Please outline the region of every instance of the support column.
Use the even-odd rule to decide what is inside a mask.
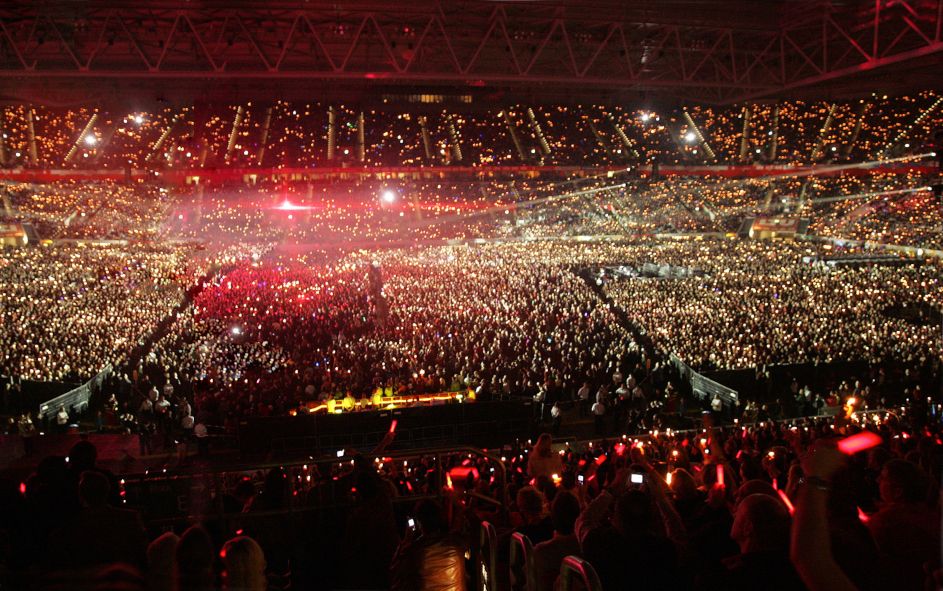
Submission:
[[[508,111],[502,111],[502,113],[510,135],[521,160],[522,161],[526,160],[525,154],[518,136],[511,121]]]
[[[38,152],[37,148],[34,124],[34,112],[32,108],[27,108],[27,119],[28,127],[27,125],[29,147],[29,151],[31,163],[34,167],[38,165]]]
[[[230,162],[238,135],[238,130],[241,125],[244,113],[244,108],[240,105],[237,109],[234,119],[224,159],[227,164]]]
[[[266,111],[266,115],[264,120],[262,134],[259,149],[257,153],[257,165],[261,167],[263,160],[267,143],[270,128],[272,113],[272,107],[269,107]]]
[[[99,115],[95,112],[89,120],[71,147],[64,160],[65,163],[69,163],[72,159],[79,148],[79,146],[86,136],[92,129]]]
[[[357,141],[358,159],[361,163],[365,162],[365,129],[364,114],[362,111],[358,114],[357,127]]]
[[[778,143],[779,108],[778,104],[774,107],[773,118],[773,124],[772,129],[773,133],[770,147],[769,160],[771,162],[775,161],[777,153]]]
[[[811,156],[811,160],[813,162],[821,156],[824,147],[828,132],[834,119],[834,114],[837,107],[837,103],[833,103],[830,107],[824,123],[822,127],[819,131],[819,136]]]
[[[748,106],[744,106],[743,111],[743,116],[744,122],[743,122],[741,142],[739,158],[740,162],[746,162],[749,148],[750,123],[751,119],[751,111]]]
[[[336,141],[336,113],[334,107],[330,106],[328,110],[328,126],[327,149],[327,160],[333,160],[335,155]]]
[[[454,160],[458,162],[462,161],[463,157],[460,146],[460,141],[457,130],[454,124],[451,114],[447,116],[447,124],[451,141],[450,147],[452,151]]]
[[[425,154],[427,161],[432,162],[433,158],[431,140],[427,125],[427,120],[425,116],[420,116],[419,121]]]

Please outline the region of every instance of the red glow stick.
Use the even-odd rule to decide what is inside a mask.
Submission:
[[[606,462],[607,458],[608,457],[604,454],[598,457],[597,457],[595,461],[597,465],[601,465]]]
[[[724,470],[722,464],[716,464],[716,481],[720,486],[724,486]]]
[[[390,434],[394,433],[398,423],[397,419],[393,419],[390,426],[389,431]]]
[[[784,491],[777,489],[777,493],[789,511],[790,515],[795,514],[795,508],[790,500]]]
[[[881,444],[883,440],[879,436],[869,431],[863,431],[863,432],[847,437],[838,442],[838,449],[845,454],[851,455],[861,451],[866,450]]]
[[[870,520],[870,516],[869,516],[859,507],[857,507],[857,511],[859,519],[862,523],[866,523]]]

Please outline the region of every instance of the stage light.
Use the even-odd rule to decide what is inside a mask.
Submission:
[[[92,146],[96,145],[97,141],[97,139],[94,135],[90,134],[85,136],[84,141],[87,145]]]
[[[232,334],[237,336],[242,334],[242,330],[240,327],[236,326],[231,329]]]
[[[688,143],[693,143],[696,139],[696,134],[692,131],[688,131],[684,136],[684,140]]]
[[[143,123],[144,120],[142,116],[141,115],[137,115],[133,117],[135,123],[139,125]]]
[[[642,113],[640,118],[642,122],[647,122],[650,120],[651,116],[649,113]]]
[[[396,194],[391,190],[386,190],[382,193],[381,198],[385,203],[390,204],[394,203],[396,200]]]

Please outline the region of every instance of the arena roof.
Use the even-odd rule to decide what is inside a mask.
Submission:
[[[643,97],[662,100],[722,103],[778,97],[842,97],[940,87],[942,0],[823,1],[819,0],[573,0],[539,1],[433,0],[342,2],[308,1],[56,1],[38,2],[7,0],[0,9],[0,100],[68,103],[141,94],[170,99],[335,96],[343,98],[420,93],[461,94],[482,99],[571,100],[614,100]]]

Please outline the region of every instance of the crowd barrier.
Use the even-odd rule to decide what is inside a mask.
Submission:
[[[714,380],[696,371],[674,354],[670,354],[670,359],[672,363],[678,371],[683,379],[687,381],[690,385],[693,393],[699,400],[712,400],[716,396],[720,398],[725,405],[736,405],[740,399],[737,391]]]
[[[64,407],[69,412],[70,416],[83,412],[87,409],[91,396],[99,391],[103,383],[111,374],[113,367],[109,364],[96,375],[87,382],[65,393],[40,404],[38,415],[40,419],[55,415],[60,407]]]
[[[4,386],[0,386],[0,391],[4,392],[2,411],[8,414],[20,414],[24,412],[33,412],[37,407],[50,399],[79,387],[77,383],[72,383],[53,381],[38,381],[14,378],[9,376],[0,376],[3,383],[10,386],[10,390]]]

